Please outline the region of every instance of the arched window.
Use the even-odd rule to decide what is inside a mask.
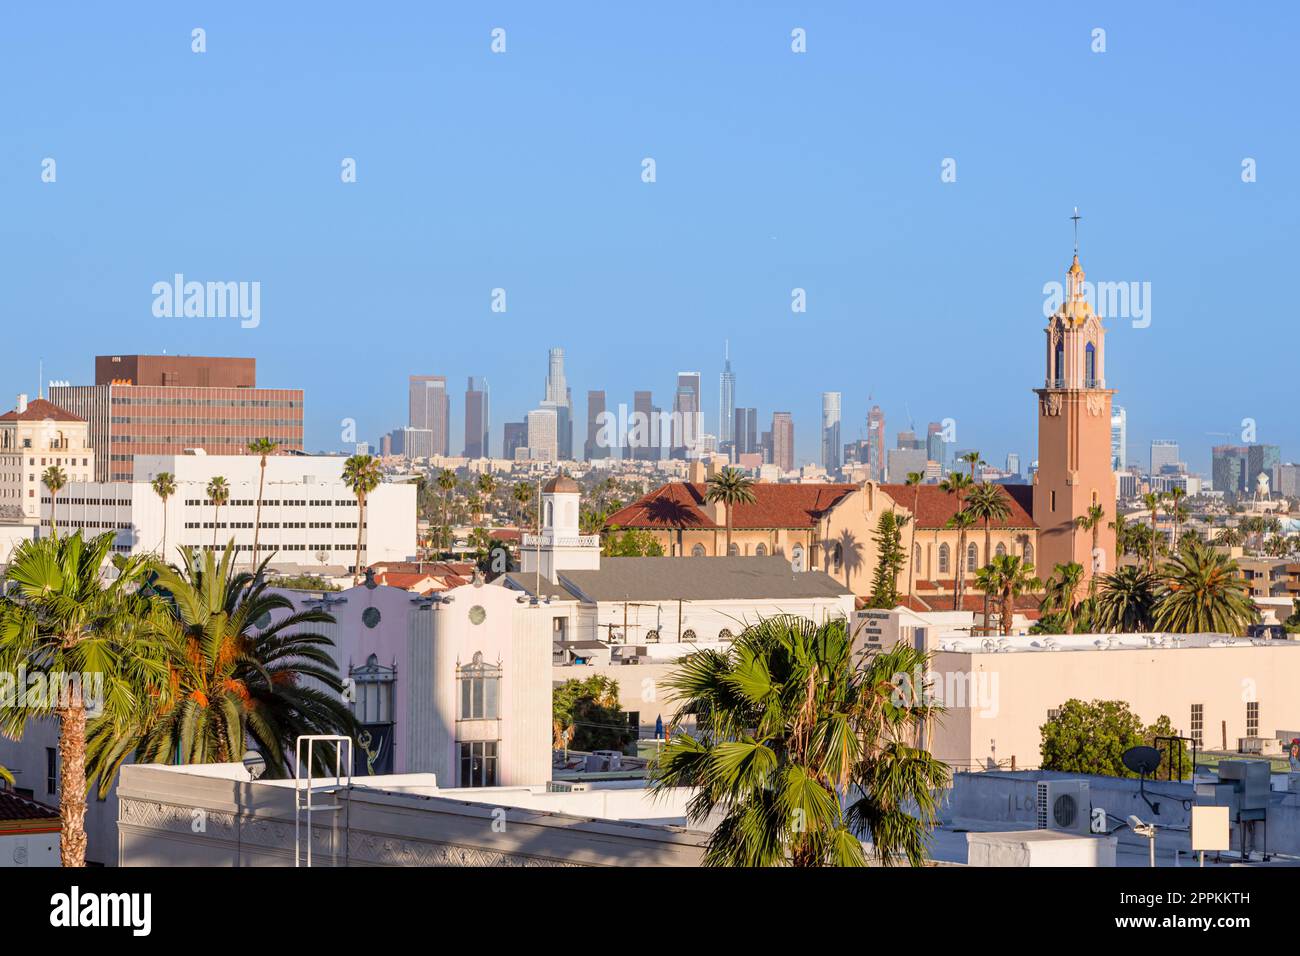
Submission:
[[[682,632],[681,639],[684,642],[695,642],[697,639],[696,632],[692,629],[689,628]]]
[[[922,550],[920,544],[914,546],[912,559],[913,561],[913,569],[914,573],[919,573],[921,567],[922,557]]]
[[[939,571],[941,574],[950,572],[950,550],[949,545],[945,543],[940,546],[939,551]]]
[[[691,554],[692,557],[701,557],[705,556],[705,547],[701,544],[696,544],[692,547]]]
[[[834,571],[838,573],[843,568],[843,547],[841,543],[837,542],[832,545],[832,556]]]
[[[1032,563],[1034,556],[1034,550],[1032,545],[1030,542],[1026,541],[1024,545],[1024,561],[1028,563]]]
[[[999,542],[995,549],[995,555],[998,557],[1005,557],[1007,553],[1005,545]]]
[[[1054,348],[1053,370],[1052,369],[1054,387],[1063,387],[1064,383],[1064,349],[1063,340],[1058,338]]]
[[[548,526],[553,526],[554,520],[554,509],[553,502],[547,501],[545,509],[545,524]]]
[[[739,556],[740,552],[739,546],[733,542],[728,548],[728,556]]]
[[[659,631],[656,629],[651,629],[646,634],[645,639],[647,643],[659,643]]]
[[[459,666],[457,675],[460,683],[460,719],[499,719],[499,688],[503,668],[484,663],[482,652],[475,652],[471,664]]]
[[[767,547],[761,543],[756,546],[755,551],[755,556],[759,556],[761,557],[767,555]]]
[[[733,632],[728,628],[723,627],[720,631],[717,638],[721,641],[729,641],[733,640]]]
[[[1095,347],[1092,343],[1088,343],[1085,350],[1085,387],[1092,388],[1097,387],[1096,370],[1096,351]]]
[[[967,546],[967,572],[975,572],[978,568],[978,562],[979,558],[977,545],[973,542]]]

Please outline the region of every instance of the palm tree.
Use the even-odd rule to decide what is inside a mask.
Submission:
[[[924,862],[927,833],[936,824],[937,796],[950,778],[945,764],[909,743],[933,708],[915,695],[899,695],[898,675],[920,679],[927,656],[903,643],[855,662],[852,639],[843,618],[819,624],[793,616],[778,616],[746,628],[727,651],[704,650],[682,658],[667,683],[680,703],[658,762],[652,772],[652,790],[660,794],[681,786],[696,792],[688,807],[689,820],[698,824],[717,812],[723,819],[711,832],[703,861],[706,866],[859,866],[867,864],[861,840],[869,835],[881,864]],[[695,734],[680,731],[681,722],[694,717]]]
[[[973,487],[974,482],[970,477],[957,471],[940,481],[939,486],[941,490],[950,495],[954,495],[956,499],[956,511],[958,515],[964,510],[962,498],[963,494]],[[960,582],[961,569],[964,568],[964,531],[959,536],[959,550],[956,573],[958,579],[955,584],[954,599],[954,611],[959,607],[961,587]],[[955,527],[955,515],[944,526],[950,528]]]
[[[356,722],[340,694],[343,689],[327,638],[310,630],[309,625],[334,623],[334,617],[322,608],[296,611],[290,598],[269,590],[262,565],[253,571],[234,572],[236,550],[227,544],[219,560],[215,552],[183,548],[180,568],[158,565],[152,584],[163,610],[155,626],[168,671],[161,692],[151,697],[149,706],[138,708],[131,723],[117,726],[100,722],[92,726],[89,743],[90,769],[103,794],[110,788],[123,760],[132,755],[143,762],[173,765],[239,761],[250,741],[266,758],[269,776],[291,776],[294,771],[294,742],[300,734],[356,734]],[[316,771],[324,770],[329,754],[322,753]]]
[[[163,535],[161,549],[161,556],[165,563],[166,557],[167,519],[167,502],[171,496],[175,494],[177,488],[174,476],[171,472],[162,472],[155,476],[151,484],[152,488],[156,495],[161,499],[163,507]]]
[[[1240,545],[1242,541],[1242,535],[1240,531],[1235,528],[1229,527],[1222,527],[1215,538],[1215,543],[1221,546],[1230,548]]]
[[[206,488],[207,497],[214,503],[214,528],[212,549],[216,550],[219,525],[219,508],[229,501],[229,488],[227,480],[222,476],[214,476],[209,482]]]
[[[973,484],[976,477],[976,468],[986,463],[981,460],[980,452],[973,450],[961,456],[959,460],[968,464],[970,471],[970,479]]]
[[[991,520],[1004,521],[1010,514],[1010,508],[1006,496],[1000,486],[994,484],[982,483],[973,487],[966,497],[966,509],[976,520],[982,520],[984,528],[984,556],[986,564],[992,559],[991,540]],[[984,603],[984,633],[987,634],[989,629],[989,610],[988,595],[986,591]]]
[[[1154,624],[1157,629],[1174,633],[1219,633],[1242,635],[1247,625],[1258,620],[1259,612],[1249,595],[1247,584],[1242,578],[1236,562],[1198,544],[1174,556],[1162,570],[1162,583],[1158,593]]]
[[[522,530],[524,517],[528,505],[532,497],[533,489],[530,483],[526,481],[522,481],[515,484],[513,490],[513,494],[517,507],[517,523]]]
[[[1016,599],[1022,595],[1040,590],[1043,583],[1036,577],[1033,564],[1013,554],[995,555],[990,563],[977,571],[976,586],[987,595],[993,595],[998,602],[1000,621],[1000,632],[1004,635],[1010,635]]]
[[[50,465],[42,474],[42,482],[51,492],[51,535],[57,535],[56,513],[57,509],[57,493],[67,485],[67,477],[62,468],[56,465]]]
[[[1092,504],[1084,514],[1075,518],[1074,523],[1075,527],[1091,533],[1092,545],[1091,550],[1092,558],[1087,571],[1089,582],[1089,597],[1095,596],[1096,590],[1096,558],[1099,547],[1099,535],[1102,522],[1105,517],[1104,507],[1100,504]]]
[[[916,545],[917,519],[917,511],[919,507],[919,489],[925,477],[923,472],[909,472],[906,477],[905,484],[913,489],[912,513],[912,527],[908,561],[909,571],[908,596],[911,597],[914,593]]]
[[[1042,605],[1044,611],[1059,612],[1063,617],[1066,634],[1073,634],[1078,616],[1079,609],[1076,597],[1084,575],[1084,567],[1076,561],[1063,564],[1057,564],[1052,575],[1045,584],[1045,593]]]
[[[134,689],[147,685],[149,672],[159,673],[155,653],[131,653],[132,636],[147,627],[154,614],[152,599],[138,589],[149,558],[113,556],[117,577],[106,582],[100,572],[112,553],[115,531],[86,540],[79,529],[71,536],[21,541],[13,552],[5,575],[11,589],[0,607],[0,672],[17,673],[21,670],[48,675],[49,694],[23,694],[17,705],[0,708],[0,731],[17,740],[31,720],[54,716],[59,724],[61,862],[66,868],[85,865],[86,756],[88,712],[102,709],[103,719],[113,724],[126,718],[139,704]]]
[[[259,556],[260,515],[263,501],[264,482],[268,456],[278,452],[279,444],[267,438],[262,438],[251,441],[247,444],[247,450],[251,454],[260,456],[260,468],[259,485],[255,516],[252,567],[258,567]]]
[[[1116,631],[1120,633],[1132,633],[1152,629],[1158,579],[1141,567],[1129,565],[1118,568],[1113,572],[1101,576],[1100,591],[1096,600],[1096,624],[1099,631]]]
[[[960,609],[964,592],[964,580],[968,562],[966,552],[966,540],[968,530],[975,525],[976,519],[973,513],[963,508],[945,522],[945,527],[958,530],[957,562],[955,567],[954,610]]]
[[[493,494],[494,496],[497,486],[496,478],[489,472],[485,471],[478,476],[477,484],[478,490],[487,510],[492,509]]]
[[[365,524],[365,508],[367,496],[381,484],[382,476],[377,460],[373,456],[357,454],[348,458],[344,465],[343,476],[344,483],[354,494],[358,503],[358,509],[356,561],[354,569],[354,585],[360,582],[362,571],[362,543]]]
[[[439,473],[436,479],[437,486],[443,492],[442,499],[443,521],[440,535],[439,548],[450,547],[451,543],[450,504],[451,496],[457,486],[456,473],[450,469],[444,468]]]
[[[727,467],[708,479],[705,501],[722,503],[726,514],[726,554],[730,555],[731,550],[734,506],[741,503],[750,504],[755,503],[754,480],[736,468]]]
[[[1148,565],[1148,571],[1154,574],[1158,536],[1157,529],[1158,513],[1163,496],[1159,493],[1149,492],[1143,496],[1143,504],[1149,510],[1151,517],[1151,528],[1152,532],[1150,554]]]

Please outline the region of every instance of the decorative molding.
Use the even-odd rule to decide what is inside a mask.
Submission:
[[[1041,397],[1040,404],[1040,409],[1043,416],[1055,417],[1060,415],[1062,404],[1062,395],[1058,392],[1048,392]]]
[[[349,861],[392,866],[417,867],[573,867],[581,864],[524,854],[501,852],[483,848],[422,841],[412,841],[353,832],[349,840]]]
[[[1087,396],[1087,409],[1089,414],[1094,417],[1100,416],[1105,411],[1105,401],[1103,395],[1091,391]]]
[[[235,814],[203,808],[180,806],[158,802],[129,799],[122,799],[119,804],[118,824],[189,834],[201,833],[234,840],[236,832]],[[194,826],[195,810],[203,810],[205,817],[203,831],[195,831]]]

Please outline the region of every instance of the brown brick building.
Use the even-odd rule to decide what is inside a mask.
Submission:
[[[303,390],[257,388],[254,358],[125,355],[96,357],[94,386],[51,386],[49,401],[88,421],[91,447],[95,449],[95,481],[130,481],[136,454],[182,454],[188,449],[201,449],[210,454],[241,454],[249,441],[265,437],[280,443],[282,450],[303,451]]]

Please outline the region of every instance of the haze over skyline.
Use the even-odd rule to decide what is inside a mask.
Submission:
[[[37,9],[12,9],[0,37],[0,76],[13,91],[38,82],[42,95],[8,102],[6,148],[0,151],[0,247],[8,264],[2,302],[10,338],[0,363],[12,391],[34,392],[41,358],[47,379],[91,382],[94,354],[175,352],[256,357],[260,384],[306,389],[306,447],[341,448],[340,421],[351,418],[366,441],[405,423],[408,375],[445,374],[453,402],[452,451],[461,449],[464,379],[483,376],[492,386],[492,441],[542,399],[548,348],[564,347],[579,448],[588,389],[605,389],[611,410],[645,388],[667,409],[678,370],[701,372],[706,430],[715,431],[724,339],[729,340],[738,406],[793,412],[799,463],[818,459],[821,392],[843,392],[843,441],[857,438],[873,400],[886,411],[888,446],[905,426],[954,417],[958,447],[978,447],[993,464],[1016,451],[1026,467],[1036,451],[1034,387],[1041,384],[1044,283],[1062,280],[1072,252],[1071,209],[1081,208],[1081,260],[1090,280],[1151,283],[1151,325],[1111,320],[1106,378],[1128,413],[1129,460],[1143,461],[1152,438],[1175,438],[1192,468],[1208,473],[1210,445],[1235,441],[1244,417],[1289,460],[1300,451],[1300,428],[1280,402],[1292,318],[1280,307],[1300,204],[1293,169],[1300,137],[1291,123],[1296,10],[1282,5],[1257,18],[1166,3],[1091,8],[957,8],[923,20],[903,10],[853,8],[812,14],[782,3],[752,4],[744,17],[678,3],[646,10],[579,3],[559,11],[505,3],[472,10],[369,11],[323,3],[311,14],[253,7],[180,10],[157,2],[128,25],[107,7],[53,20]],[[153,316],[151,286],[178,273],[199,281],[260,281],[261,322]],[[791,29],[807,30],[807,53],[790,52]],[[793,288],[807,290],[807,313],[790,312]],[[207,52],[190,52],[193,27],[206,29]],[[506,29],[506,53],[491,53],[491,29]],[[356,159],[357,183],[341,182],[340,163]],[[1091,52],[1091,31],[1106,29],[1106,53]],[[1258,162],[1258,182],[1241,181],[1244,158]],[[506,289],[507,312],[490,311],[494,288]],[[956,159],[956,182],[940,181],[946,158]],[[44,159],[57,161],[57,181],[42,182]],[[641,181],[644,158],[655,159],[656,182]]]

